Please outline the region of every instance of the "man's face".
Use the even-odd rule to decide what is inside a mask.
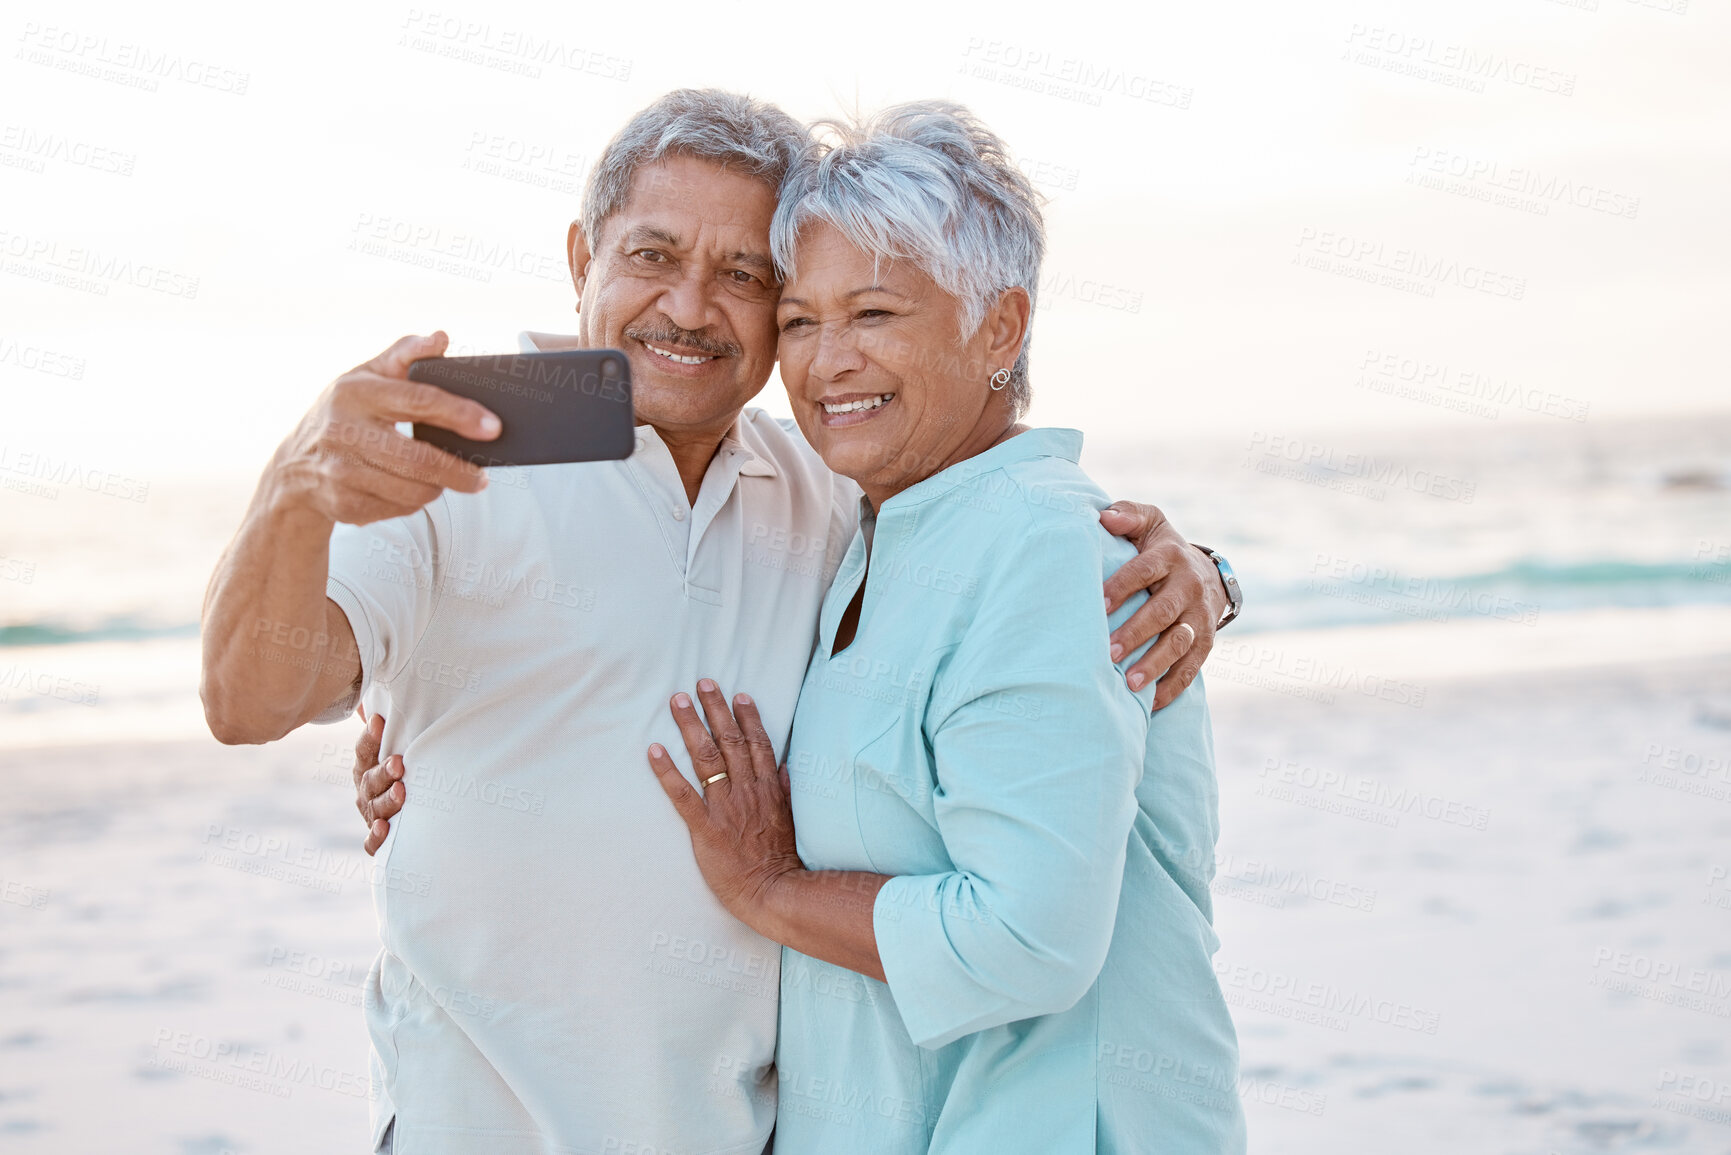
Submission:
[[[584,346],[622,348],[631,363],[635,417],[667,434],[708,435],[724,430],[767,381],[776,357],[775,307],[780,292],[769,253],[768,232],[776,201],[774,190],[762,180],[729,172],[709,161],[674,156],[638,170],[627,204],[601,224],[598,238],[587,238],[576,223],[571,227],[571,268],[579,296],[580,334]]]

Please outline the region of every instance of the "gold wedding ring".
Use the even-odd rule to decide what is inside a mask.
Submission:
[[[728,778],[728,772],[722,771],[703,780],[702,785],[706,788],[720,781]]]

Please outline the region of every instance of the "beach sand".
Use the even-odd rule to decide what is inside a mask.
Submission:
[[[367,1049],[358,986],[377,947],[344,740],[353,738],[349,727],[307,729],[269,747],[225,749],[211,740],[43,748],[0,753],[0,878],[8,901],[0,903],[0,1148],[16,1152],[180,1154],[364,1151],[367,1113]]]
[[[1327,706],[1257,691],[1222,696],[1215,711],[1224,823],[1216,892],[1217,963],[1240,1033],[1253,1152],[1560,1153],[1656,1150],[1731,1153],[1731,891],[1724,883],[1731,847],[1731,660],[1697,659],[1430,681],[1421,708],[1362,698]]]
[[[1731,622],[1721,607],[1552,617],[1531,628],[1490,621],[1231,637],[1211,669],[1223,826],[1215,903],[1222,979],[1240,1029],[1253,1152],[1731,1152],[1731,704]],[[352,725],[307,729],[269,747],[228,749],[199,737],[180,681],[155,717],[81,746],[60,720],[0,751],[0,1145],[21,1155],[291,1153],[364,1150],[367,1058],[357,987],[376,948],[361,833],[348,782]],[[1133,1057],[1114,1077],[1145,1078]],[[1201,1094],[1218,1079],[1189,1071]]]

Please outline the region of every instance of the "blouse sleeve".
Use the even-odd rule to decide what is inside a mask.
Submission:
[[[1108,655],[1108,623],[1101,594],[1103,553],[1111,539],[1091,518],[1077,523],[1033,531],[1010,563],[980,582],[980,608],[937,676],[925,723],[936,766],[935,817],[953,869],[946,873],[895,878],[882,888],[874,906],[874,929],[887,980],[911,1039],[932,1048],[985,1028],[1069,1008],[1089,990],[1101,970],[1113,932],[1154,687],[1132,695]],[[1113,622],[1128,616],[1135,603],[1121,607]]]

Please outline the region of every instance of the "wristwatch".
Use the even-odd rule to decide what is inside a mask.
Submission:
[[[1241,612],[1243,601],[1242,589],[1236,575],[1224,556],[1207,546],[1196,543],[1190,543],[1196,548],[1200,550],[1210,558],[1216,567],[1229,600],[1229,608],[1216,626],[1217,630],[1232,622]]]

